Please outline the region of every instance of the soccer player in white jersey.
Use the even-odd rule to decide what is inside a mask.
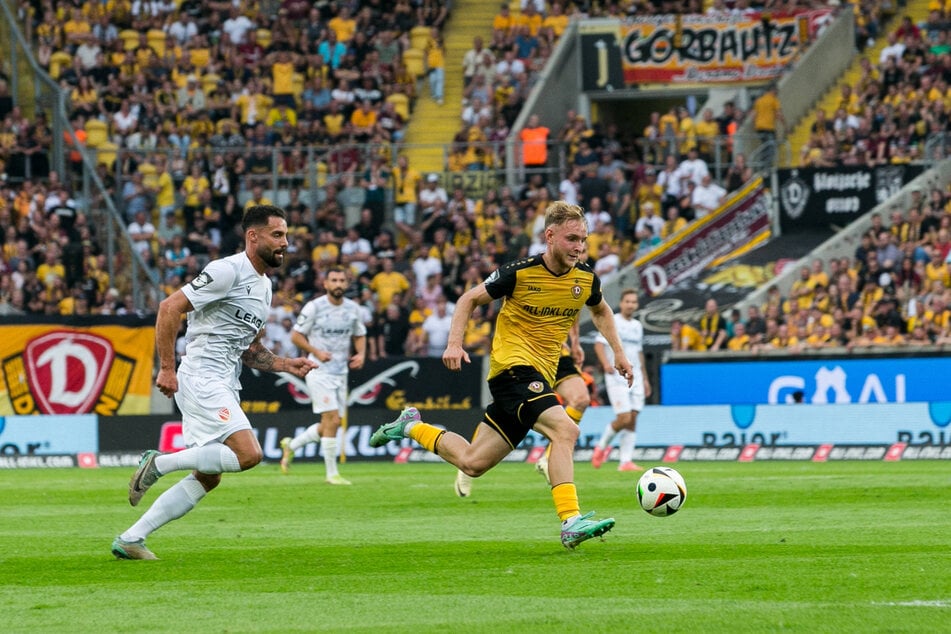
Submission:
[[[607,393],[616,417],[605,429],[593,452],[592,465],[597,469],[607,460],[611,450],[611,442],[618,433],[624,432],[619,444],[619,471],[643,471],[632,459],[636,440],[636,425],[638,413],[643,409],[646,399],[651,393],[651,386],[647,375],[643,349],[643,325],[633,316],[639,307],[637,292],[632,289],[624,289],[621,295],[618,312],[614,315],[615,325],[626,355],[632,364],[633,382],[629,387],[626,379],[617,374],[614,367],[613,352],[601,336],[596,339],[594,349],[604,372]]]
[[[282,266],[288,242],[285,212],[281,208],[262,204],[246,209],[242,222],[246,244],[243,252],[210,262],[197,277],[161,302],[156,321],[156,346],[160,363],[155,384],[164,395],[174,397],[181,413],[186,450],[165,454],[152,450],[145,452],[129,484],[129,500],[133,507],[162,475],[181,470],[192,470],[190,474],[161,494],[141,518],[112,542],[112,553],[119,559],[157,559],[145,544],[145,539],[158,528],[186,514],[221,481],[221,473],[248,470],[262,461],[262,450],[238,401],[239,377],[243,364],[255,369],[289,373],[303,379],[316,364],[305,358],[277,357],[260,342],[271,304],[272,286],[266,269]],[[186,353],[176,373],[174,349],[181,319],[188,314]]]
[[[318,368],[307,375],[306,380],[311,399],[313,412],[320,416],[320,422],[309,427],[293,439],[288,437],[281,440],[283,453],[280,465],[282,472],[286,474],[297,450],[313,442],[321,443],[326,469],[326,482],[335,485],[347,485],[352,484],[338,473],[337,461],[338,445],[337,433],[346,410],[348,369],[358,370],[364,365],[366,346],[366,330],[360,305],[343,295],[349,284],[348,272],[342,267],[333,267],[327,273],[324,280],[326,294],[307,303],[298,317],[291,335],[292,343],[318,363]],[[351,343],[355,353],[351,356]]]

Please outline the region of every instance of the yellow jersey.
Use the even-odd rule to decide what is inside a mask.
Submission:
[[[485,287],[489,295],[495,299],[504,298],[497,320],[490,359],[489,379],[514,366],[528,366],[537,369],[550,384],[554,382],[563,342],[567,339],[570,329],[584,305],[595,306],[602,301],[601,281],[588,265],[580,263],[562,275],[555,275],[545,266],[542,254],[510,262],[495,271],[485,280]]]

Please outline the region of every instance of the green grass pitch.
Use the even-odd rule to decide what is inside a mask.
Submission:
[[[5,632],[343,632],[951,632],[951,472],[944,462],[836,463],[683,463],[674,465],[685,476],[689,494],[683,510],[669,518],[652,518],[637,507],[634,490],[637,475],[578,463],[576,474],[583,509],[617,518],[615,530],[570,552],[561,547],[551,498],[541,478],[526,464],[502,464],[477,482],[473,497],[459,500],[452,492],[453,469],[445,464],[346,464],[341,469],[353,487],[324,485],[322,464],[295,464],[290,475],[282,476],[275,465],[262,465],[247,473],[231,475],[190,514],[155,533],[148,542],[161,562],[116,561],[109,552],[110,541],[141,514],[126,502],[127,469],[0,471],[0,628]],[[172,473],[147,494],[141,510],[180,476]]]

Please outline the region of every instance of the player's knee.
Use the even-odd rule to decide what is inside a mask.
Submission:
[[[477,460],[469,460],[460,465],[460,470],[468,476],[476,478],[486,473],[494,464],[485,461]]]
[[[567,405],[573,408],[579,412],[583,413],[590,403],[590,396],[585,392],[584,394],[570,394],[566,400]]]
[[[634,426],[634,418],[629,414],[621,414],[617,416],[617,425],[619,430],[632,430]]]
[[[259,464],[263,459],[263,453],[259,448],[252,451],[250,451],[239,456],[239,464],[242,471],[250,469]]]
[[[219,485],[221,480],[221,474],[207,474],[196,471],[192,473],[197,481],[202,485],[203,489],[207,492],[211,491]]]
[[[553,442],[562,442],[574,445],[580,435],[580,427],[572,422],[570,425],[559,425],[556,431],[550,439]]]

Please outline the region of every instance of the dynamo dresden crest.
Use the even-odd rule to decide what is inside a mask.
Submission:
[[[94,334],[75,331],[52,331],[28,341],[22,353],[3,360],[3,370],[14,412],[21,415],[38,414],[78,414],[96,412],[102,414],[115,414],[128,388],[135,365],[134,360],[117,354],[109,340]]]
[[[807,205],[811,194],[811,190],[808,184],[799,177],[797,172],[794,171],[792,177],[780,186],[780,197],[782,204],[787,214],[791,219],[796,220],[801,216]]]

